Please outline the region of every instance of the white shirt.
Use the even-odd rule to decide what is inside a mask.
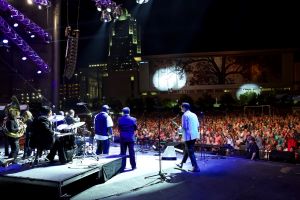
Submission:
[[[107,127],[113,127],[113,122],[111,116],[108,115],[106,119],[107,121]],[[95,139],[98,140],[105,140],[109,139],[109,136],[107,136],[99,135],[95,134]]]
[[[200,138],[199,127],[200,126],[197,115],[189,110],[186,110],[182,116],[182,129],[183,134],[182,139],[185,141],[193,140],[199,138]]]

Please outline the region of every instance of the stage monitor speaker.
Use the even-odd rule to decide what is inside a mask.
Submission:
[[[175,147],[173,146],[167,146],[165,150],[162,155],[162,158],[160,159],[165,160],[176,160],[177,158],[175,150]]]

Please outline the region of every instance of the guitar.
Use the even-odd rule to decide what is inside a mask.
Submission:
[[[182,135],[183,131],[182,127],[179,125],[173,120],[171,120],[172,124],[173,124],[178,128],[177,133],[178,135]]]

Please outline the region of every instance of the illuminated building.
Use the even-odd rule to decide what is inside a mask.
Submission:
[[[110,69],[116,71],[123,71],[137,69],[138,66],[134,58],[140,56],[141,52],[140,30],[136,20],[124,9],[123,15],[112,23],[110,32],[109,47],[109,52],[108,61]]]

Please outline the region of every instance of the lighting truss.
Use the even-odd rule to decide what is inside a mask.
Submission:
[[[18,47],[24,54],[26,56],[32,60],[43,72],[49,72],[50,70],[49,66],[44,62],[42,58],[40,58],[38,54],[24,41],[22,37],[20,37],[16,31],[0,16],[0,31]],[[6,1],[4,0],[0,0],[0,11],[3,12],[8,12],[14,20],[15,20],[24,26],[25,28],[44,40],[46,43],[50,43],[51,39],[50,35],[40,27],[25,16]]]
[[[51,38],[50,34],[33,22],[23,14],[15,8],[10,4],[4,0],[0,0],[0,10],[4,12],[9,12],[12,18],[24,26],[30,31],[40,38],[44,40],[44,42],[49,43],[50,43],[51,39]]]
[[[22,52],[30,58],[41,70],[45,72],[49,72],[49,68],[47,64],[43,61],[29,45],[16,33],[12,27],[10,27],[8,23],[0,16],[0,31],[9,39],[22,50]]]

